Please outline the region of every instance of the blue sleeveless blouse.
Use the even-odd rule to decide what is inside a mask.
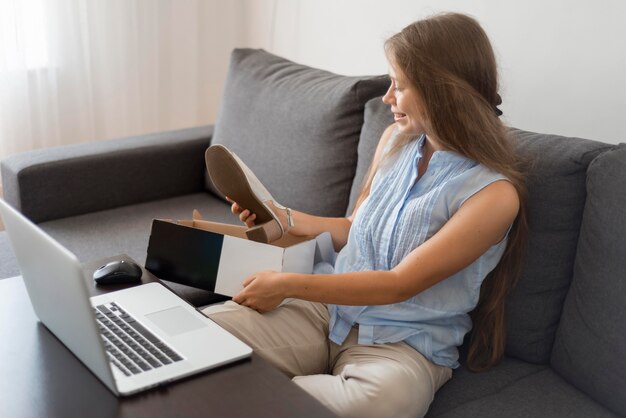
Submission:
[[[400,150],[384,159],[373,180],[369,196],[364,200],[354,217],[347,244],[337,256],[334,267],[335,273],[375,270],[390,271],[413,250],[432,236],[453,216],[465,200],[496,180],[507,180],[504,176],[455,152],[441,151],[434,152],[424,175],[417,181],[417,167],[425,140],[423,136],[406,144]],[[508,238],[504,238],[469,266],[426,290],[403,302],[376,306],[352,306],[328,305],[331,316],[329,338],[337,344],[342,344],[352,327],[358,324],[359,344],[390,343],[404,341],[436,364],[454,368],[459,367],[457,346],[462,344],[464,335],[471,329],[472,323],[468,314],[477,304],[482,281],[500,260]],[[385,153],[398,135],[393,136]]]

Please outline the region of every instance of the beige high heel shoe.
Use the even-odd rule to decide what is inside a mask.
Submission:
[[[272,196],[247,166],[235,154],[222,145],[216,144],[209,147],[205,153],[205,161],[208,173],[215,187],[223,194],[238,204],[256,215],[255,225],[245,232],[249,240],[265,243],[270,243],[280,238],[287,232],[277,216],[267,203],[271,202],[276,208],[286,211],[288,218],[288,229],[293,226],[290,209],[276,203]]]

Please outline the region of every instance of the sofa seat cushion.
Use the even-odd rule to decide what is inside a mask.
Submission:
[[[526,418],[530,417],[555,418],[616,418],[617,416],[565,381],[549,368],[544,368],[532,373],[514,379],[510,374],[508,382],[499,375],[499,367],[482,375],[473,375],[464,379],[456,375],[440,391],[427,417],[450,418],[482,418],[486,417],[499,418]],[[475,386],[482,388],[490,387],[489,394],[485,391],[484,395],[461,403],[450,400],[467,398],[466,392],[477,394],[478,390]],[[455,402],[445,406],[444,401]],[[525,371],[531,370],[524,367]]]
[[[529,362],[548,363],[566,294],[572,279],[574,260],[586,194],[586,173],[588,165],[596,156],[610,148],[608,144],[584,139],[534,133],[516,130],[514,134],[519,153],[528,160],[529,220],[528,245],[521,278],[507,300],[507,354]]]
[[[590,164],[587,175],[587,197],[581,229],[573,280],[564,307],[551,360],[553,368],[574,385],[622,416],[626,416],[626,238],[626,217],[623,212],[626,205],[626,143],[615,149],[602,154]]]
[[[145,261],[147,248],[151,227],[151,223],[154,218],[167,219],[190,219],[192,215],[192,210],[197,209],[207,218],[221,222],[235,223],[239,220],[231,213],[228,205],[209,194],[202,192],[183,196],[133,205],[41,223],[39,226],[75,254],[82,261],[86,261],[109,257],[115,254],[125,253],[142,265]]]
[[[435,399],[430,408],[428,416],[439,416],[450,411],[454,410],[460,406],[491,395],[512,384],[524,378],[547,369],[550,366],[529,363],[513,358],[505,357],[499,365],[484,373],[474,373],[469,371],[463,366],[454,370],[452,379],[445,384],[436,394]]]
[[[343,216],[346,210],[357,161],[357,145],[363,121],[363,111],[366,101],[384,93],[388,85],[386,76],[364,77],[351,77],[339,75],[295,63],[262,50],[248,49],[235,49],[232,54],[223,96],[215,126],[212,143],[225,145],[239,156],[280,203],[313,214],[327,216]]]
[[[106,258],[125,253],[141,265],[145,264],[147,249],[151,228],[151,223],[154,218],[169,219],[191,219],[193,209],[198,209],[205,218],[224,223],[239,223],[238,219],[231,213],[228,205],[210,194],[203,192],[183,196],[133,205],[41,223],[43,229],[72,252],[83,262]],[[176,291],[196,306],[207,305],[215,300],[212,293],[176,284],[168,283]],[[17,271],[10,276],[19,275]],[[11,255],[13,251],[6,249]]]

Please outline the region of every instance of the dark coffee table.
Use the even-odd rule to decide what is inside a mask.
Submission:
[[[279,417],[318,418],[335,416],[319,402],[290,381],[286,376],[255,354],[249,359],[176,382],[160,388],[123,398],[117,398],[38,320],[33,311],[21,277],[0,280],[0,417]],[[86,280],[92,295],[120,289],[127,286],[96,287],[90,278],[93,271],[110,259],[85,264]],[[145,270],[143,283],[159,280]]]

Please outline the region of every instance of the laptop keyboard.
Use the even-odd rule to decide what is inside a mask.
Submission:
[[[104,343],[105,348],[111,362],[122,372],[127,376],[133,375],[175,363],[183,359],[161,340],[149,331],[115,303],[107,303],[98,306],[94,309],[96,317]]]

